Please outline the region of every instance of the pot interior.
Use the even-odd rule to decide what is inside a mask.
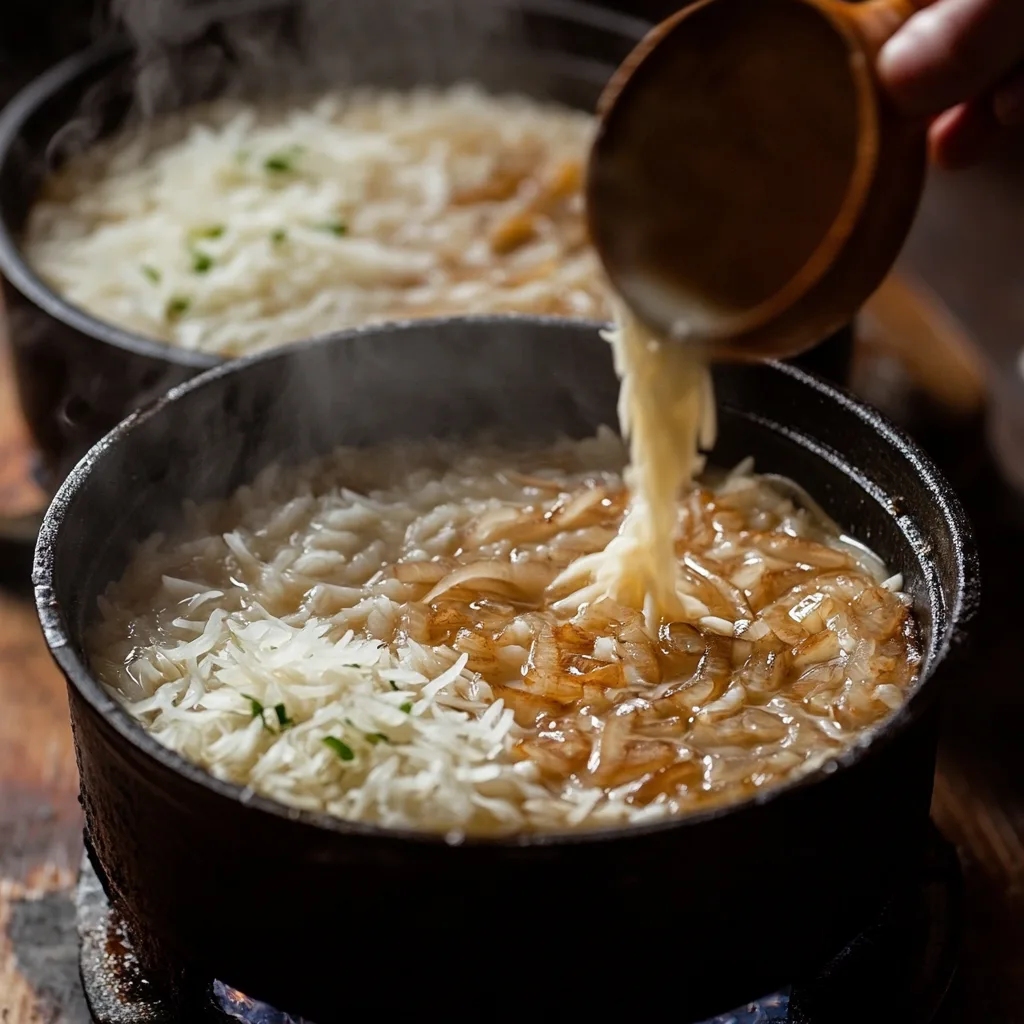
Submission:
[[[44,626],[52,647],[69,647],[59,656],[89,700],[110,714],[123,715],[83,669],[83,635],[106,583],[120,576],[135,543],[155,531],[174,527],[183,500],[203,501],[227,496],[273,461],[296,464],[337,447],[425,437],[470,438],[484,430],[521,441],[587,436],[603,424],[615,427],[618,388],[609,347],[591,325],[524,318],[471,318],[416,322],[355,331],[216,368],[127,420],[91,451],[70,476],[52,505],[38,545],[35,578]],[[758,471],[784,474],[803,486],[844,529],[879,553],[913,596],[925,651],[922,680],[932,672],[975,602],[976,570],[970,533],[957,499],[922,452],[874,413],[825,384],[786,366],[723,366],[716,372],[720,438],[710,461],[726,468],[751,455]]]

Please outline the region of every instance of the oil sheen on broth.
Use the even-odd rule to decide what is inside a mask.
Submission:
[[[539,449],[481,442],[458,447],[428,442],[371,450],[341,450],[302,469],[271,468],[224,503],[187,510],[179,533],[144,542],[122,579],[108,589],[90,639],[94,668],[113,693],[157,739],[217,775],[295,807],[393,826],[464,835],[589,828],[659,819],[734,801],[807,772],[839,754],[902,705],[920,659],[902,581],[806,503],[797,504],[746,465],[692,482],[715,430],[708,370],[681,345],[660,346],[625,316],[610,337],[623,383],[620,412],[632,459],[612,431]]]

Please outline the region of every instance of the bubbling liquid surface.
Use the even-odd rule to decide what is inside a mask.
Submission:
[[[594,438],[537,449],[429,444],[377,450],[343,450],[300,470],[271,469],[223,504],[188,509],[179,534],[143,543],[123,578],[108,590],[90,638],[93,667],[112,693],[155,738],[215,774],[295,807],[393,826],[465,835],[589,828],[654,820],[738,800],[804,774],[843,752],[902,706],[920,659],[908,599],[876,558],[744,465],[689,486],[672,504],[674,608],[634,607],[597,586],[594,557],[618,539],[629,504],[623,443],[608,430]]]

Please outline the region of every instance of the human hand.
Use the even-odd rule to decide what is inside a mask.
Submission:
[[[932,118],[930,143],[933,159],[947,169],[972,165],[984,157],[994,141],[1007,130],[1024,126],[1024,0],[913,0],[920,8],[882,48],[878,61],[879,77],[901,110],[910,115]]]

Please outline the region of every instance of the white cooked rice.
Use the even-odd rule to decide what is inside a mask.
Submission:
[[[439,91],[337,93],[277,112],[224,103],[98,146],[63,169],[30,213],[24,241],[25,257],[45,281],[66,299],[104,321],[190,349],[233,356],[363,323],[431,315],[511,311],[606,319],[608,310],[596,259],[586,240],[580,178],[593,127],[589,115],[521,98],[489,96],[473,86]]]

